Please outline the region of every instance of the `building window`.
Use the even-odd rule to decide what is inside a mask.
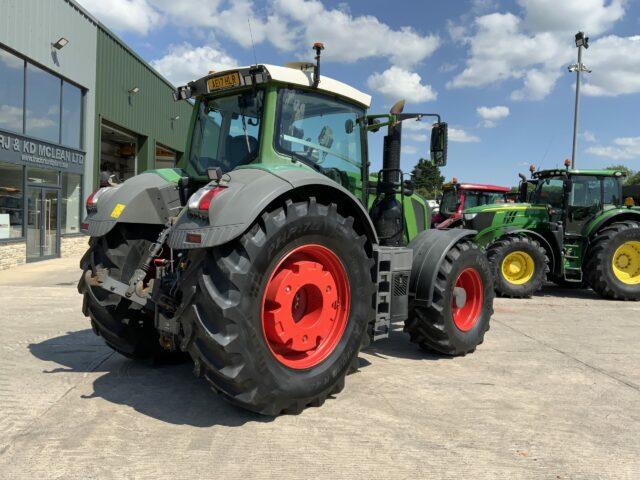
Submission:
[[[23,189],[24,181],[24,167],[5,163],[0,163],[0,240],[23,237],[24,211]]]
[[[63,81],[62,94],[62,104],[61,143],[72,148],[81,149],[81,132],[82,110],[82,93],[81,89]]]
[[[82,180],[82,176],[78,174],[72,174],[62,173],[62,195],[61,234],[72,234],[79,233],[80,219],[81,186]]]
[[[60,110],[61,80],[53,75],[33,65],[27,64],[27,72],[26,119],[26,134],[54,143],[60,143]]]
[[[4,50],[0,49],[0,128],[18,133],[22,133],[23,129],[23,112],[24,90],[24,61]]]
[[[155,169],[168,168],[174,168],[176,165],[177,155],[175,151],[171,149],[160,144],[156,144]]]
[[[33,184],[45,184],[58,185],[58,172],[53,170],[49,170],[40,168],[33,168],[29,167],[27,173],[27,179],[28,183]]]

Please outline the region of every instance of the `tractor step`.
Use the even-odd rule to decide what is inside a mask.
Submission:
[[[375,246],[374,251],[377,267],[376,317],[370,332],[373,341],[389,337],[391,321],[404,321],[408,315],[408,289],[413,257],[413,250],[405,247],[395,247]]]

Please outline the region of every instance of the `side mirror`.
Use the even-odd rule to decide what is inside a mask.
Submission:
[[[345,131],[347,134],[351,134],[353,132],[354,128],[354,121],[351,119],[347,119],[345,122]]]
[[[403,181],[403,195],[406,196],[412,196],[414,192],[414,186],[412,181],[408,179]]]
[[[445,166],[447,163],[448,128],[447,123],[443,122],[434,125],[431,132],[431,144],[430,148],[431,156],[431,160],[434,165],[440,167]]]

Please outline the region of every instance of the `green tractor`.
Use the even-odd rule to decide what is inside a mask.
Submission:
[[[558,285],[566,287],[588,285],[602,297],[623,300],[640,300],[640,208],[635,207],[632,198],[623,198],[622,186],[625,178],[624,172],[612,170],[573,170],[568,168],[533,172],[530,181],[521,174],[519,203],[486,205],[466,210],[463,215],[465,227],[477,230],[476,241],[485,248],[492,267],[497,294],[513,297],[528,297],[540,289],[547,276]]]
[[[316,64],[260,65],[213,73],[176,90],[174,98],[195,102],[187,149],[179,168],[145,172],[119,185],[101,188],[88,197],[84,230],[90,237],[90,248],[80,262],[83,272],[78,288],[84,299],[83,309],[94,329],[114,350],[133,358],[154,358],[189,353],[196,373],[233,404],[264,414],[296,413],[308,406],[318,406],[343,388],[345,375],[358,367],[358,351],[369,342],[388,337],[393,322],[404,321],[411,340],[426,349],[448,355],[465,355],[482,342],[493,311],[493,286],[487,258],[472,239],[476,232],[461,230],[442,231],[428,230],[428,207],[422,198],[413,194],[400,169],[401,122],[435,116],[430,150],[434,163],[446,164],[447,126],[436,114],[402,114],[403,102],[396,103],[388,115],[367,115],[370,96],[320,74],[320,45],[316,45]],[[371,184],[367,151],[368,132],[388,127],[384,140],[383,167]]]

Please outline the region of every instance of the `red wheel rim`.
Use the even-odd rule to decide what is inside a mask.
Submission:
[[[452,313],[454,323],[458,329],[465,332],[471,330],[477,322],[481,314],[483,302],[483,285],[482,280],[477,270],[473,268],[467,268],[461,272],[456,281],[455,288],[459,288],[463,289],[466,295],[466,300],[462,306],[458,306],[455,293],[452,297]]]
[[[267,345],[277,360],[286,366],[295,369],[304,369],[316,366],[332,353],[342,337],[348,319],[350,300],[350,292],[348,278],[344,267],[336,254],[324,246],[313,244],[298,247],[287,253],[274,269],[265,287],[261,311],[263,332]]]

